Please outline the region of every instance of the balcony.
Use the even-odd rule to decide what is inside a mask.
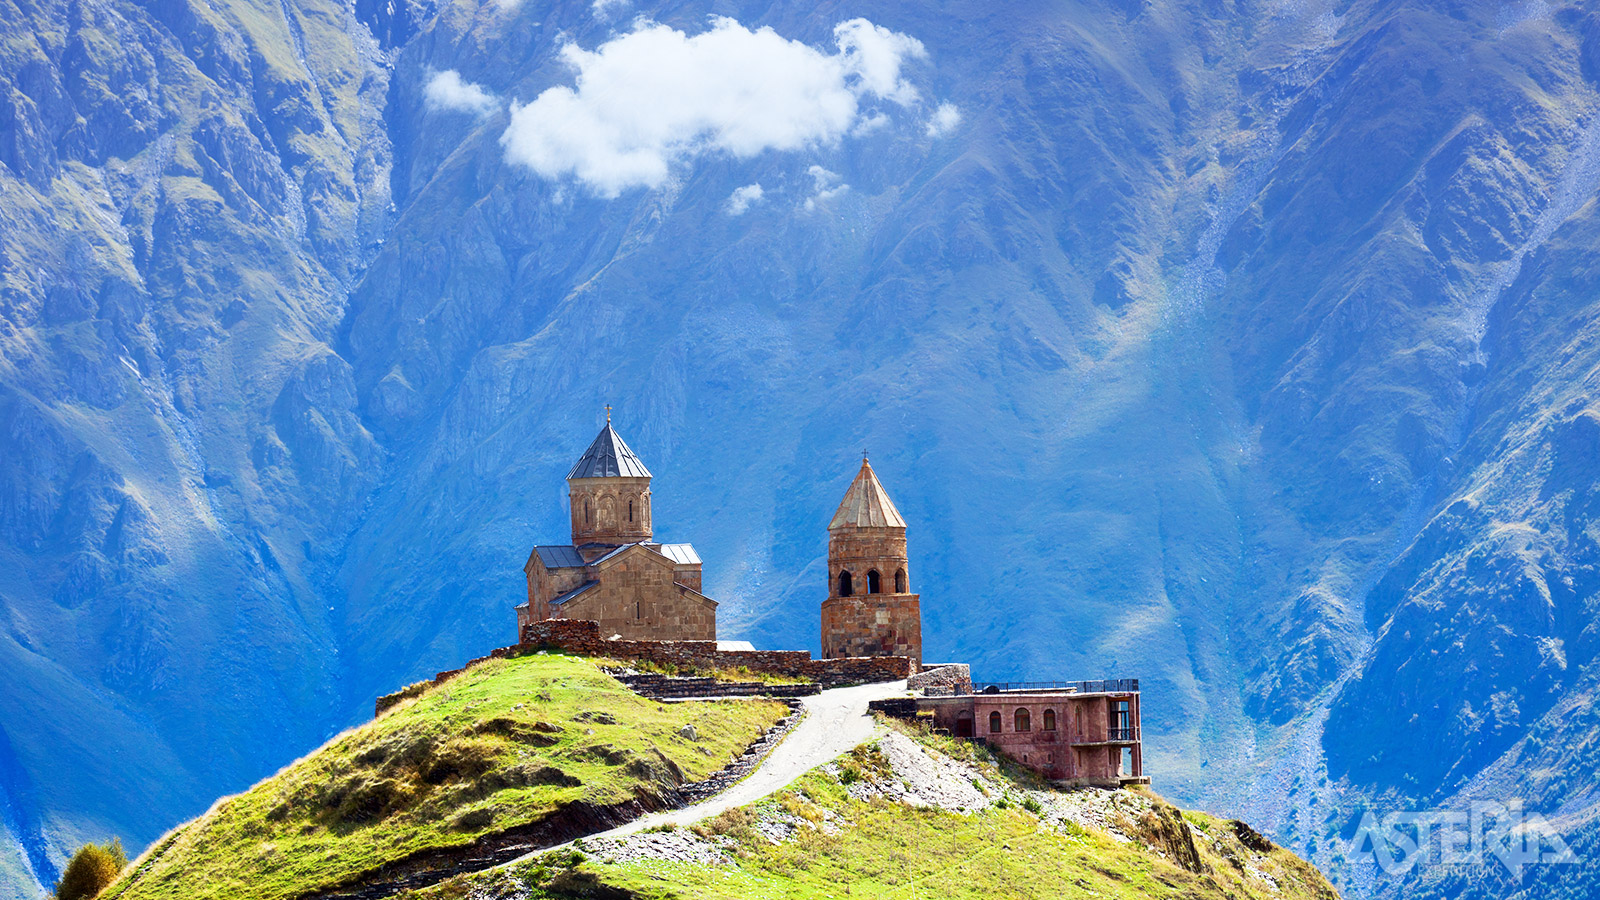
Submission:
[[[988,694],[1019,692],[1112,693],[1139,693],[1139,679],[1135,678],[1081,681],[1019,682],[973,683],[973,693]]]

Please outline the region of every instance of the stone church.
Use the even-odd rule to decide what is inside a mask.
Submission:
[[[519,636],[525,626],[548,618],[598,621],[602,636],[636,640],[716,641],[716,602],[702,593],[702,563],[691,544],[653,542],[650,472],[612,427],[608,416],[606,425],[567,475],[572,535],[570,544],[534,546],[524,566],[528,602],[516,607]],[[828,527],[829,595],[821,606],[822,659],[904,656],[920,668],[922,651],[919,595],[910,592],[906,524],[865,458]]]
[[[519,634],[523,626],[552,617],[598,621],[602,635],[642,640],[716,640],[716,602],[702,594],[702,562],[690,543],[660,544],[652,541],[651,473],[611,426],[608,413],[606,425],[567,475],[572,535],[570,544],[534,547],[524,567],[528,601],[516,608]]]

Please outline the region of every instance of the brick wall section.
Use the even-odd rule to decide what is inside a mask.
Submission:
[[[905,679],[913,673],[913,660],[903,656],[859,657],[814,660],[805,651],[718,651],[714,641],[661,641],[603,640],[598,623],[592,621],[555,619],[533,623],[522,628],[522,650],[548,649],[627,660],[686,667],[711,668],[744,668],[769,674],[810,680],[827,687]]]
[[[599,584],[550,612],[556,618],[597,621],[603,635],[620,634],[626,638],[641,640],[677,640],[716,641],[716,603],[675,583],[676,567],[672,561],[650,549],[635,547],[591,569]]]
[[[821,606],[821,641],[824,657],[885,656],[904,656],[913,659],[920,669],[922,647],[919,597],[915,594],[885,594],[881,593],[828,598]]]

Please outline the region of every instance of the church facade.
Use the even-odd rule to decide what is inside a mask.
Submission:
[[[702,562],[688,543],[668,544],[654,542],[651,509],[651,473],[611,426],[609,421],[567,475],[572,530],[570,544],[534,546],[524,566],[528,601],[516,608],[519,634],[524,626],[545,619],[560,618],[597,621],[603,636],[637,640],[716,640],[716,602],[702,593]]]

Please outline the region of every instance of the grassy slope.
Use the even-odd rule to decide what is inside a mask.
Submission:
[[[1201,865],[1185,869],[1159,848],[1178,812],[1154,797],[1154,813],[1136,814],[1128,826],[1143,839],[1129,840],[1069,822],[1046,828],[1025,799],[1042,786],[1022,772],[1000,769],[984,751],[925,735],[914,735],[931,749],[964,757],[984,771],[986,788],[1009,800],[969,815],[887,801],[851,799],[845,782],[872,776],[874,753],[857,751],[833,773],[817,769],[771,799],[727,813],[696,830],[726,840],[732,864],[713,866],[655,860],[611,865],[566,852],[452,881],[413,895],[407,900],[458,900],[465,897],[561,898],[583,896],[661,900],[745,900],[749,898],[897,897],[982,898],[1309,898],[1331,900],[1337,895],[1314,867],[1280,847],[1257,853],[1244,845],[1229,823],[1197,812],[1181,813],[1192,829]],[[800,827],[791,838],[774,844],[753,827],[756,821],[781,813],[795,820],[832,823],[838,832]]]
[[[787,711],[783,704],[767,701],[660,704],[637,697],[583,658],[541,655],[487,662],[347,733],[246,792],[219,802],[211,811],[159,841],[105,897],[126,900],[293,897],[423,849],[463,844],[481,836],[536,821],[569,802],[615,803],[680,782],[700,780],[722,767]],[[697,741],[676,734],[686,723],[695,725]]]

